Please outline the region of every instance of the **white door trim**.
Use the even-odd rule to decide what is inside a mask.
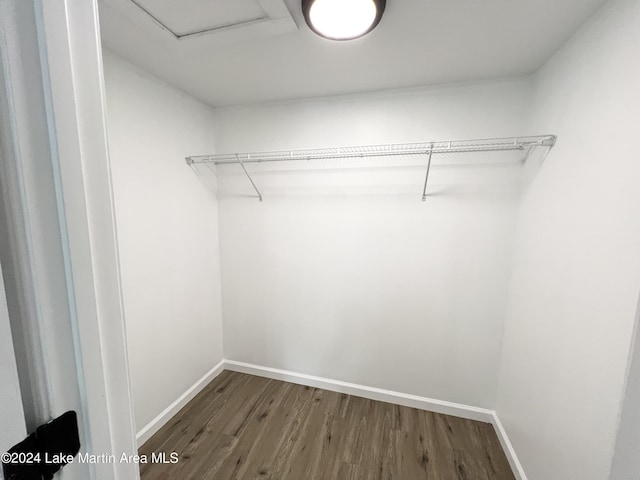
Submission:
[[[136,454],[135,426],[129,377],[116,235],[106,128],[106,112],[97,1],[77,0],[38,0],[42,15],[41,30],[47,47],[46,64],[50,81],[51,115],[55,125],[55,140],[58,150],[59,173],[64,204],[78,322],[78,333],[81,346],[91,435],[94,453]],[[132,479],[140,477],[137,464],[115,462],[112,466],[102,466],[97,478],[111,478],[113,466],[113,478]]]
[[[39,421],[62,412],[73,398],[79,398],[86,450],[97,455],[136,454],[135,429],[128,369],[106,131],[104,85],[96,0],[7,0],[0,2],[3,13],[0,23],[3,58],[4,94],[12,110],[0,113],[4,138],[9,138],[11,145],[5,167],[16,181],[13,194],[3,191],[3,201],[14,228],[3,248],[19,254],[25,261],[12,263],[14,273],[27,280],[21,319],[32,323],[24,338],[26,355],[41,376],[36,382],[43,395],[30,399],[39,405],[34,418]],[[136,463],[116,463],[91,465],[85,478],[130,480],[140,478]],[[71,354],[73,358],[72,371],[65,372],[59,359]],[[79,478],[71,467],[64,478]]]

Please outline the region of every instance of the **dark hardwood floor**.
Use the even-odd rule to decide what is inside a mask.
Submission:
[[[487,424],[332,392],[248,375],[225,371],[210,384],[140,449],[140,453],[150,457],[153,452],[178,453],[179,461],[175,464],[142,464],[142,480],[254,480],[259,479],[282,480],[413,480],[422,479],[445,480],[513,480],[513,475],[492,426]]]

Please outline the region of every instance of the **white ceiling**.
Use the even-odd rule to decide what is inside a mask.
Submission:
[[[100,0],[101,29],[105,46],[171,84],[214,107],[415,86],[474,81],[533,73],[607,0],[387,0],[387,9],[381,22],[371,34],[355,41],[335,42],[316,37],[306,26],[297,0]]]

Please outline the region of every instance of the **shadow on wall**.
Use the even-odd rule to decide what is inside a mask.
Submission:
[[[392,161],[386,158],[348,159],[329,159],[319,160],[245,163],[244,166],[233,164],[216,166],[212,163],[192,164],[192,168],[207,189],[218,197],[254,198],[258,196],[256,188],[265,196],[291,197],[302,196],[372,196],[421,198],[427,171],[427,160],[423,156]],[[522,182],[524,153],[520,151],[465,154],[455,154],[441,155],[434,159],[429,172],[427,196],[473,196],[477,198],[488,197],[513,196],[520,192]]]
[[[361,197],[378,196],[387,198],[396,196],[400,199],[421,199],[424,186],[426,167],[402,167],[382,169],[333,169],[290,171],[257,171],[249,172],[251,179],[265,198],[272,197],[284,198],[306,196],[333,197]],[[485,166],[464,169],[458,166],[432,166],[426,192],[429,197],[440,196],[486,198],[514,197],[520,194],[523,170],[520,165],[501,165]],[[198,174],[205,187],[221,198],[236,197],[256,198],[257,194],[246,174],[242,171],[238,172],[234,167],[226,167],[224,172],[219,170],[217,175],[199,170]]]

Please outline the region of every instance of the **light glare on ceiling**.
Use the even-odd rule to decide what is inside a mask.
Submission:
[[[314,31],[323,37],[336,40],[345,40],[354,39],[364,35],[373,29],[380,19],[385,2],[378,0],[312,0],[303,2],[303,8],[307,22]]]

